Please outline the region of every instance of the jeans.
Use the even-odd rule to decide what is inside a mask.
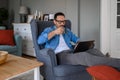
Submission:
[[[98,65],[106,65],[111,66],[116,68],[120,68],[120,59],[115,58],[107,57],[98,50],[96,49],[90,49],[84,52],[73,53],[69,51],[68,52],[66,51],[61,52],[57,54],[56,53],[59,63],[60,64],[64,64],[79,65],[91,66]]]

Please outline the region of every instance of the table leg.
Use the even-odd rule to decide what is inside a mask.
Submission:
[[[40,80],[40,69],[39,68],[41,67],[38,67],[34,69],[34,80]]]

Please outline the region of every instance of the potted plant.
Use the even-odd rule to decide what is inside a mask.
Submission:
[[[0,8],[0,27],[5,27],[5,23],[8,18],[8,10],[4,8]]]

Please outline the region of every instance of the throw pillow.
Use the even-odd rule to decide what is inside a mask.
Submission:
[[[14,46],[15,45],[14,40],[14,34],[13,30],[0,30],[0,45],[9,45]]]
[[[98,65],[96,66],[92,66],[87,68],[88,73],[89,73],[93,76],[99,80],[120,80],[120,72],[113,68],[109,66],[102,65]]]

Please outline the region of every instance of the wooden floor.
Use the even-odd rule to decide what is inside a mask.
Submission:
[[[22,57],[27,58],[33,60],[37,60],[36,57],[31,56],[23,54]]]

